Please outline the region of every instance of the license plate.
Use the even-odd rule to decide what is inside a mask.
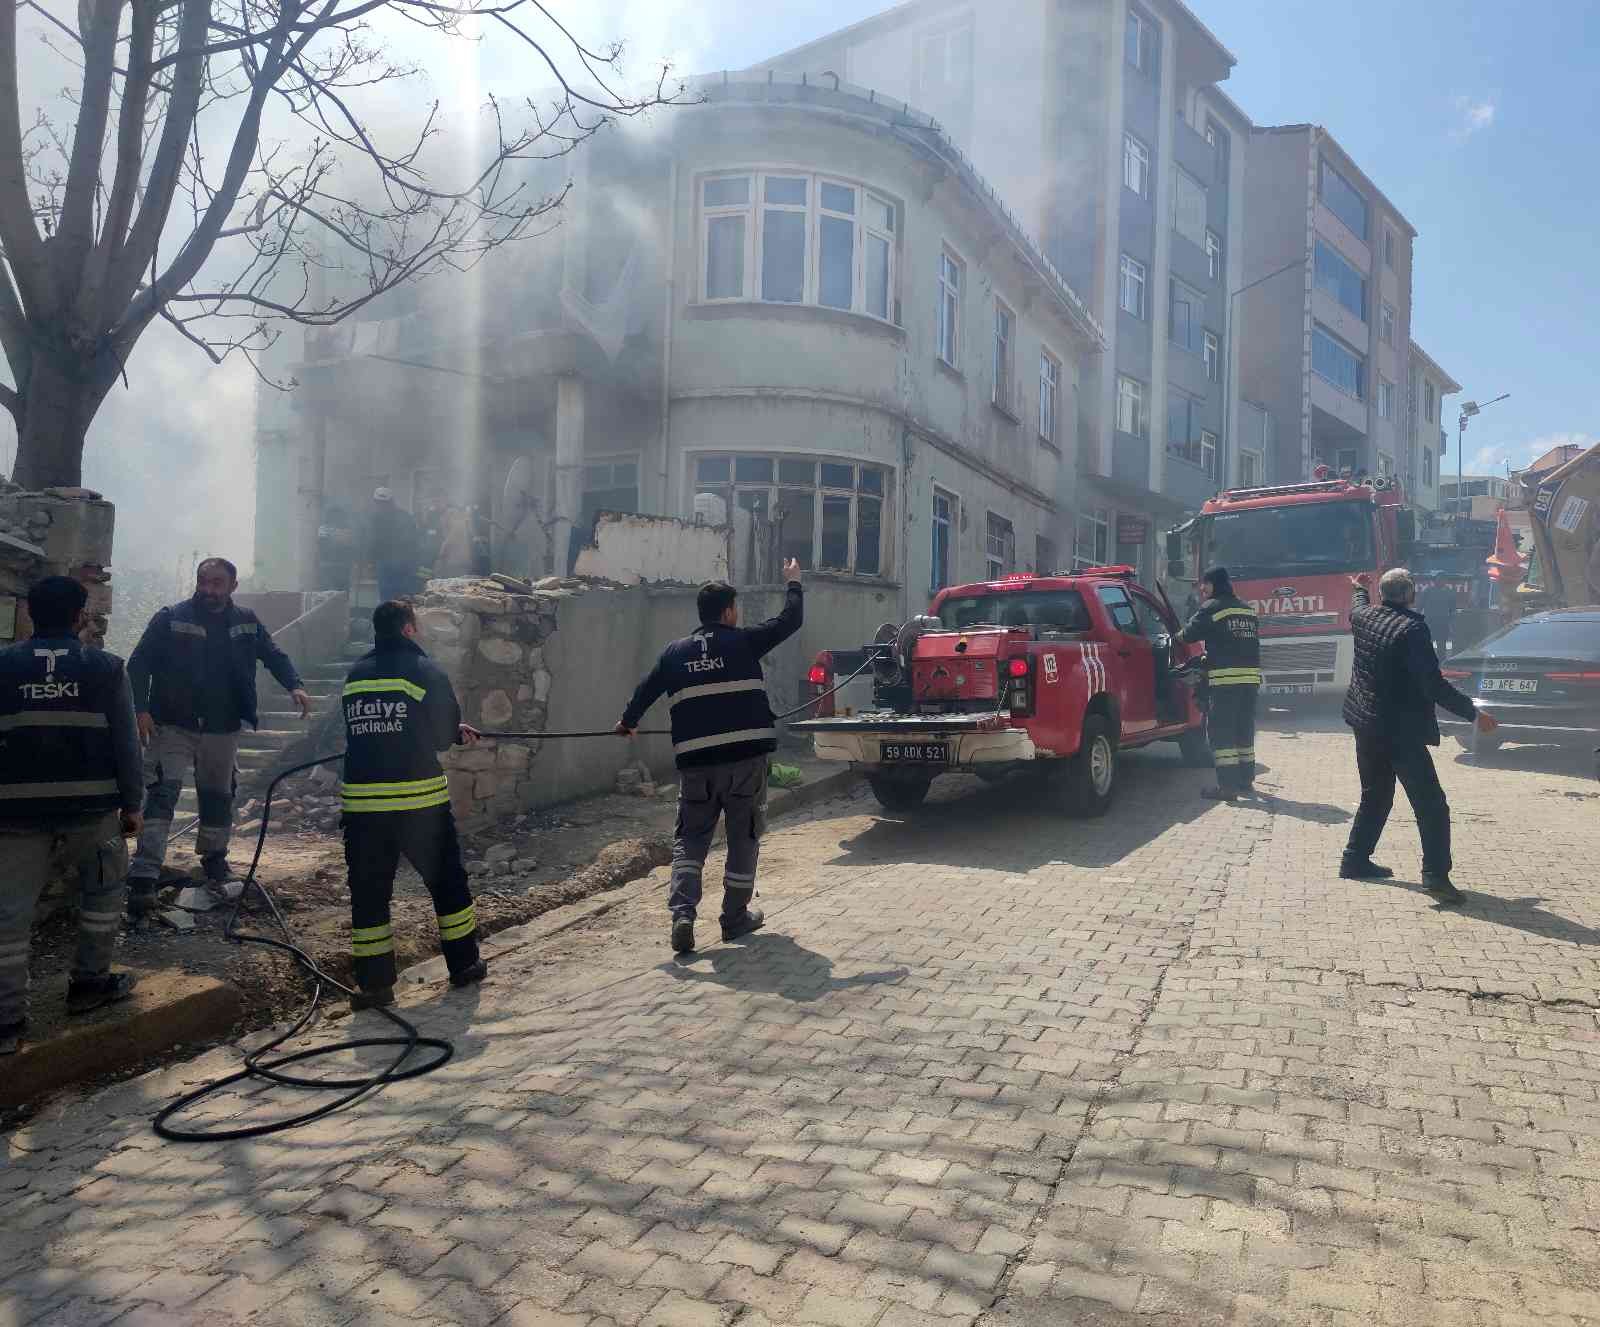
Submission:
[[[1538,679],[1488,677],[1480,682],[1480,690],[1484,692],[1497,692],[1527,694],[1536,692],[1538,688]]]
[[[1313,694],[1315,687],[1311,684],[1281,684],[1279,685],[1267,685],[1262,688],[1263,694],[1270,696],[1307,696]]]
[[[883,743],[880,749],[881,760],[885,763],[948,763],[948,748],[945,742],[926,742],[922,743]]]

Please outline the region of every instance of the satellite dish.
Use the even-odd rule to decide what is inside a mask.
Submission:
[[[892,687],[900,681],[902,673],[897,642],[900,628],[894,623],[886,622],[879,627],[873,638],[873,644],[877,646],[891,646],[890,650],[880,650],[875,653],[872,669],[876,682],[883,687]]]
[[[538,508],[537,480],[533,458],[525,455],[515,458],[508,472],[502,494],[502,522],[507,536],[514,535],[528,515]]]

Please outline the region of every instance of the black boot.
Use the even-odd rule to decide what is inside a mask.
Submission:
[[[1201,796],[1205,799],[1232,803],[1237,797],[1234,791],[1217,786],[1209,786],[1201,790]]]
[[[1422,881],[1425,890],[1442,904],[1449,905],[1457,905],[1465,902],[1465,895],[1453,885],[1448,873],[1431,873],[1424,871]]]
[[[721,934],[724,942],[732,941],[760,929],[764,924],[764,914],[758,909],[746,907],[741,913],[731,918],[723,917],[721,924]]]
[[[159,882],[155,880],[129,880],[126,907],[129,918],[135,921],[143,920],[157,911],[159,907]]]
[[[69,1014],[80,1014],[90,1012],[105,1005],[121,1001],[130,997],[137,981],[133,973],[118,972],[89,978],[75,979],[69,983],[66,1000],[66,1009]]]
[[[693,917],[678,917],[673,920],[671,931],[671,947],[675,953],[682,954],[693,952],[695,948],[694,921]]]
[[[1339,873],[1340,878],[1355,880],[1385,880],[1393,877],[1393,871],[1372,861],[1370,857],[1363,858],[1353,857],[1347,853],[1343,856]]]
[[[368,989],[359,989],[350,997],[349,1004],[352,1012],[356,1012],[390,1006],[395,1003],[394,987],[390,985]]]
[[[8,1056],[19,1052],[26,1030],[26,1022],[18,1022],[0,1025],[0,1056]]]
[[[449,979],[452,987],[461,988],[480,983],[487,977],[489,971],[487,961],[480,959],[458,972],[451,973]]]

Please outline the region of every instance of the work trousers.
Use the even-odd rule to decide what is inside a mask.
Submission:
[[[241,733],[205,733],[172,726],[158,726],[145,752],[145,822],[128,876],[136,888],[152,889],[162,873],[175,812],[185,779],[193,776],[199,808],[199,823],[195,847],[210,877],[220,878],[224,872],[231,834],[237,778],[236,759]]]
[[[1404,788],[1416,818],[1422,847],[1424,875],[1447,875],[1452,866],[1449,806],[1427,746],[1418,740],[1392,741],[1383,734],[1357,731],[1355,739],[1361,798],[1345,851],[1348,858],[1365,861],[1376,848],[1392,808],[1397,780]]]
[[[1259,686],[1252,684],[1212,684],[1209,689],[1208,726],[1208,741],[1211,748],[1219,787],[1226,792],[1241,793],[1249,791],[1255,779],[1255,745],[1256,709]]]
[[[12,831],[0,827],[0,1028],[26,1021],[31,931],[36,905],[47,884],[58,844],[69,871],[77,869],[81,887],[77,951],[71,973],[73,981],[108,974],[123,908],[125,855],[117,815],[77,818],[42,830]]]
[[[402,856],[417,870],[433,902],[448,971],[453,975],[479,961],[475,909],[453,815],[448,805],[414,811],[348,813],[343,818],[343,835],[351,899],[353,968],[359,988],[370,991],[394,985],[397,976],[391,920],[391,903],[394,879]]]
[[[727,850],[721,918],[724,924],[742,918],[753,897],[759,854],[759,842],[765,827],[769,757],[762,755],[743,760],[681,769],[678,811],[674,840],[669,908],[674,918],[694,919],[701,899],[703,868],[719,818],[725,816]]]

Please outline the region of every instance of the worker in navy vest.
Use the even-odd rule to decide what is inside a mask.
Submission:
[[[649,706],[664,693],[670,697],[672,742],[681,781],[669,901],[672,949],[681,954],[694,951],[694,920],[702,893],[703,867],[719,817],[726,816],[727,856],[721,917],[721,937],[727,942],[760,928],[763,914],[751,906],[766,808],[769,755],[776,749],[776,724],[767,695],[760,660],[799,629],[804,617],[799,562],[791,558],[785,565],[786,603],[780,615],[754,628],[740,628],[736,590],[724,581],[702,585],[696,600],[701,626],[694,634],[670,644],[637,689],[614,731],[631,737]]]
[[[88,593],[78,580],[59,576],[42,579],[28,593],[28,611],[35,629],[32,638],[0,651],[0,1056],[18,1051],[25,1030],[31,926],[58,845],[69,871],[82,870],[78,948],[67,991],[67,1012],[83,1013],[129,996],[135,984],[132,974],[111,972],[110,964],[123,906],[124,882],[118,873],[98,868],[103,841],[119,833],[136,836],[141,827],[141,762],[132,695],[121,659],[78,640]]]
[[[353,970],[358,988],[350,1002],[354,1010],[393,1004],[396,964],[390,909],[394,879],[402,855],[415,868],[432,899],[451,985],[465,987],[482,981],[489,970],[479,954],[475,909],[450,803],[448,783],[437,754],[457,744],[476,744],[480,735],[463,721],[448,674],[417,645],[414,609],[405,601],[386,601],[373,612],[374,649],[353,665],[342,693],[346,746],[342,789],[343,835],[351,896]]]

